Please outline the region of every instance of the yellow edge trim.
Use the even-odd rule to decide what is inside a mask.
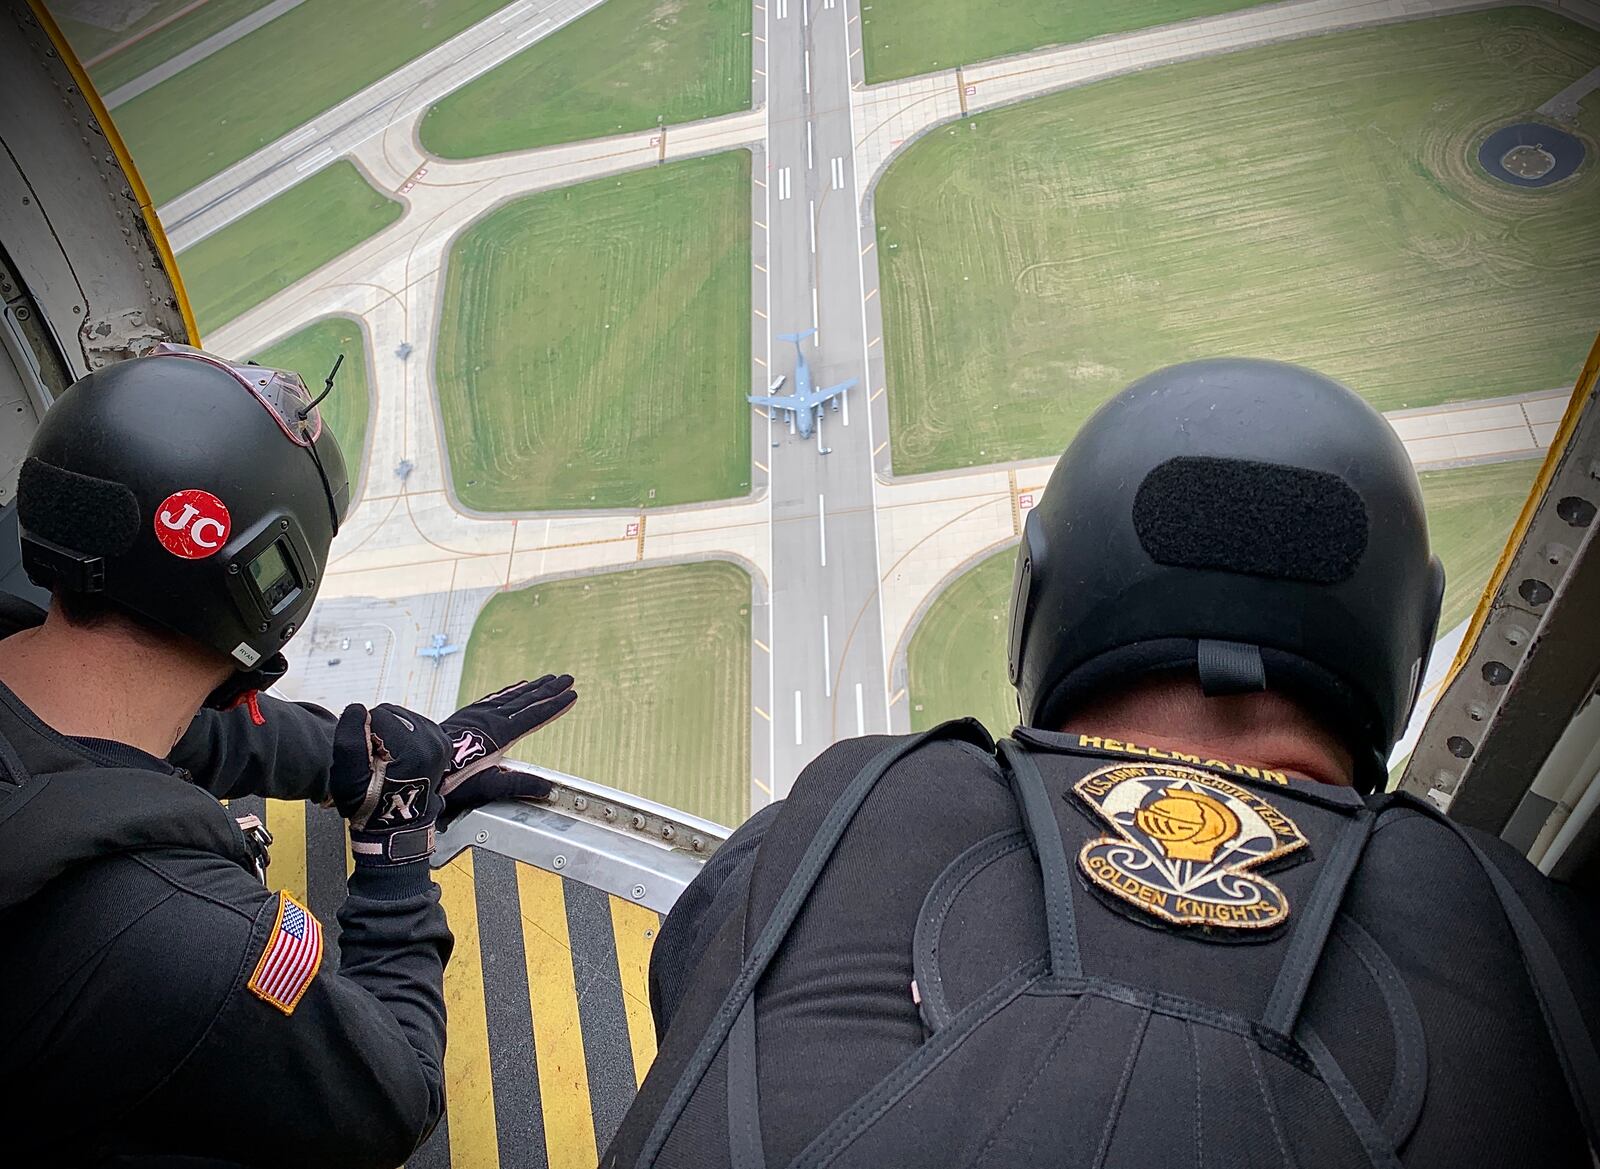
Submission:
[[[1469,659],[1485,627],[1493,602],[1510,570],[1511,564],[1525,537],[1539,504],[1543,499],[1587,400],[1600,374],[1600,336],[1597,337],[1574,387],[1573,392],[1544,460],[1470,621],[1469,626],[1440,690],[1441,694],[1451,686]]]
[[[609,902],[620,976],[622,996],[628,1029],[636,1084],[642,1084],[656,1053],[656,1037],[648,997],[648,971],[650,954],[659,922],[654,912],[611,895]]]
[[[500,1155],[487,1016],[487,990],[484,977],[484,958],[479,928],[476,883],[473,853],[469,848],[433,874],[455,944],[443,977],[449,1030],[445,1064],[450,1164],[458,1169],[499,1166]]]
[[[124,142],[93,84],[61,30],[40,0],[28,0],[29,8],[53,43],[95,116],[130,186],[156,247],[160,259],[173,288],[187,334],[186,342],[197,347],[201,345],[199,330],[169,242],[157,215],[150,195]]]

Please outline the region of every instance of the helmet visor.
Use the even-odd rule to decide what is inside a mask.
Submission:
[[[285,435],[294,443],[310,448],[322,433],[322,416],[300,375],[292,371],[234,362],[193,347],[169,342],[160,342],[146,356],[170,356],[203,362],[225,371],[249,391],[255,399],[269,411]]]

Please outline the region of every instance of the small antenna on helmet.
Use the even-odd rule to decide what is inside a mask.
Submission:
[[[336,376],[344,360],[344,354],[340,353],[325,380],[325,388],[315,399],[299,411],[298,416],[301,421],[305,420],[309,415],[333,390]]]

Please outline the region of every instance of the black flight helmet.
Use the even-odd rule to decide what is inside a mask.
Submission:
[[[190,347],[163,343],[144,356],[110,365],[75,382],[44,415],[18,479],[18,509],[24,567],[39,586],[97,597],[163,628],[200,642],[229,658],[242,675],[266,669],[305,619],[324,576],[331,541],[349,508],[349,484],[344,458],[299,374],[231,361]]]
[[[1302,367],[1262,359],[1214,359],[1176,365],[1145,376],[1103,406],[1075,436],[1026,522],[1014,579],[1008,664],[1024,725],[1056,730],[1076,705],[1107,688],[1158,672],[1188,672],[1212,695],[1270,689],[1298,700],[1336,732],[1355,758],[1356,787],[1368,792],[1382,785],[1388,753],[1404,730],[1434,637],[1444,585],[1443,567],[1430,553],[1420,485],[1404,446],[1382,415],[1341,383]]]

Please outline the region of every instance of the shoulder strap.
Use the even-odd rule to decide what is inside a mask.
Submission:
[[[1070,880],[1071,870],[1057,821],[1039,769],[1023,745],[1009,738],[999,742],[1000,753],[1041,870],[1047,936],[1049,947],[1049,984],[1081,979],[1083,972]]]
[[[753,995],[745,1001],[737,1016],[728,1040],[727,1085],[730,1163],[731,1169],[767,1169],[760,1125],[760,1100],[755,1018],[755,999]]]
[[[1308,990],[1347,889],[1375,823],[1376,815],[1370,808],[1361,807],[1344,827],[1322,865],[1322,870],[1308,899],[1301,909],[1284,958],[1263,1015],[1262,1025],[1282,1035],[1292,1035]]]
[[[872,758],[841,793],[824,818],[747,955],[737,975],[647,1134],[636,1163],[641,1169],[653,1165],[687,1104],[727,1039],[763,973],[770,964],[821,873],[863,802],[886,772],[899,761],[933,739],[961,737],[972,724],[961,719],[897,741]]]

